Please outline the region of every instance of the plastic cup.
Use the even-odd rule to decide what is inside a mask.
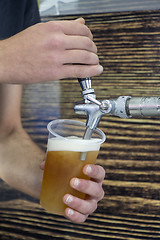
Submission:
[[[96,160],[101,144],[105,141],[105,134],[99,129],[94,129],[91,140],[84,140],[83,137],[86,127],[85,123],[78,121],[63,119],[65,120],[55,120],[49,123],[47,127],[49,132],[46,160],[41,191],[40,202],[43,208],[52,213],[57,214],[64,215],[65,208],[67,207],[63,202],[63,196],[68,193],[82,199],[85,199],[85,194],[77,191],[70,187],[70,180],[74,177],[85,179],[90,179],[85,174],[84,176],[82,169],[87,164],[94,164]],[[81,160],[81,154],[86,152],[86,157],[85,161]]]

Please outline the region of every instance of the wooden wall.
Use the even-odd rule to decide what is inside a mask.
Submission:
[[[153,10],[158,9],[160,8],[160,4],[159,0],[140,0],[142,1],[137,0],[131,1],[133,0],[97,0],[99,1],[93,0],[65,0],[59,1],[61,0],[55,1],[50,1],[40,0],[40,4],[41,2],[43,5],[43,9],[40,5],[40,8],[42,16],[51,15],[62,15],[81,14],[101,13],[114,12],[134,11],[141,10]],[[45,7],[45,11],[43,10]]]
[[[107,138],[106,142],[102,146],[97,162],[105,168],[106,172],[106,177],[104,182],[105,198],[100,202],[97,211],[89,217],[86,223],[76,225],[61,217],[44,212],[37,202],[1,183],[1,188],[3,191],[3,196],[0,201],[0,239],[66,239],[71,240],[90,239],[118,240],[122,239],[127,240],[135,240],[140,239],[147,240],[160,239],[160,121],[158,118],[136,119],[121,119],[116,117],[104,116],[98,126],[105,132]],[[97,14],[85,15],[86,23],[91,29],[93,33],[95,41],[98,47],[98,52],[101,64],[104,66],[104,71],[101,76],[93,78],[92,84],[98,99],[107,99],[124,95],[139,96],[159,96],[160,92],[160,60],[159,56],[160,44],[160,10],[154,10],[152,11],[145,11]],[[85,118],[75,114],[73,110],[73,106],[74,102],[81,100],[80,88],[76,79],[65,79],[57,82],[25,86],[22,107],[22,115],[23,125],[37,143],[45,150],[47,134],[46,126],[49,121],[56,118],[65,118],[86,120]],[[56,19],[74,19],[78,16],[60,17]],[[44,21],[54,19],[53,17],[43,18]]]

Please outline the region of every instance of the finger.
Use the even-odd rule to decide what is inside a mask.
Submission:
[[[85,19],[81,17],[74,20],[74,21],[78,22],[82,24],[85,24]]]
[[[88,164],[89,165],[85,165],[85,167],[83,169],[84,174],[88,176],[94,180],[95,182],[99,183],[103,181],[105,177],[105,172],[104,168],[98,165]]]
[[[40,169],[43,170],[44,170],[45,165],[45,161],[43,161],[40,165]]]
[[[43,170],[44,170],[46,160],[45,162],[46,159],[47,153],[46,151],[45,156],[43,161],[40,165],[40,169]]]
[[[78,191],[86,194],[95,199],[99,201],[100,200],[104,197],[104,192],[102,186],[102,184],[97,183],[93,181],[89,180],[74,178],[72,178],[70,182],[70,186]]]
[[[59,76],[60,74],[59,78],[67,78],[65,77],[72,78],[84,78],[91,77],[99,75],[103,72],[103,67],[100,65],[63,65],[63,69],[60,69]]]
[[[93,39],[93,36],[90,30],[86,25],[76,21],[68,21],[64,20],[62,21],[51,21],[47,23],[49,25],[50,31],[55,32],[55,31],[62,32],[67,35],[72,35],[85,36],[91,38],[89,39]]]
[[[64,203],[69,207],[79,212],[84,215],[88,215],[92,213],[96,210],[97,206],[97,201],[94,199],[87,200],[83,200],[74,196],[70,195],[71,194],[66,194],[63,199]]]
[[[89,38],[85,36],[66,36],[62,39],[64,39],[65,48],[66,50],[73,49],[81,49],[89,51],[96,53],[97,53],[97,48],[94,42]]]
[[[96,65],[100,64],[99,63],[99,59],[97,55],[97,54],[90,52],[89,52],[85,50],[68,50],[64,53],[66,54],[63,54],[62,58],[62,62],[65,64],[71,64],[75,63],[79,64]]]
[[[70,208],[66,208],[65,211],[65,216],[70,220],[73,222],[78,223],[82,223],[86,221],[84,220],[86,220],[88,216],[86,215],[84,215]]]

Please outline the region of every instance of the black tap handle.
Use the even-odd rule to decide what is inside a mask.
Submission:
[[[91,78],[78,78],[78,80],[82,89],[82,91],[86,90],[87,89],[91,89]]]

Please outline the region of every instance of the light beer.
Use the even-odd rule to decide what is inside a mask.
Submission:
[[[88,140],[76,139],[78,138],[72,139],[67,139],[63,140],[55,138],[48,139],[48,145],[47,154],[42,184],[40,202],[43,208],[47,210],[52,213],[64,215],[64,211],[67,206],[63,202],[63,196],[68,193],[84,200],[86,194],[78,192],[70,187],[70,180],[74,177],[85,179],[90,179],[85,175],[84,175],[82,171],[83,167],[87,164],[94,164],[96,160],[100,146],[99,142],[95,139]],[[80,160],[80,154],[83,152],[87,152],[86,160],[84,161]]]

